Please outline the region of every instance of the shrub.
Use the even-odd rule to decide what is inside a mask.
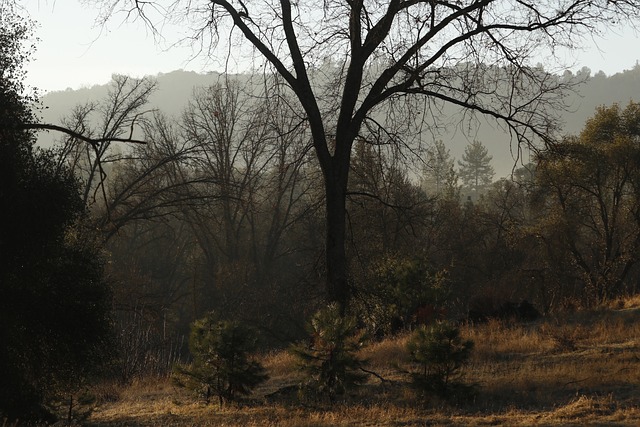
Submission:
[[[212,313],[204,318],[197,321],[192,325],[189,341],[189,345],[193,358],[192,364],[188,366],[177,366],[174,372],[174,381],[179,385],[193,389],[203,394],[208,402],[212,395],[217,396],[220,404],[234,400],[240,395],[248,395],[258,385],[268,378],[262,365],[256,361],[250,359],[250,353],[256,350],[257,337],[253,330],[237,322],[225,321],[217,321]]]
[[[337,396],[343,394],[348,389],[365,381],[366,377],[362,370],[366,362],[357,357],[356,353],[364,344],[364,334],[357,331],[355,318],[351,316],[342,316],[339,305],[332,304],[314,314],[309,326],[310,342],[292,347],[291,351],[298,358],[300,369],[307,373],[307,378],[301,389],[304,395],[308,396],[327,397],[330,402],[334,402]]]
[[[361,297],[357,302],[356,310],[371,334],[379,337],[405,329],[422,322],[417,314],[422,307],[432,307],[436,314],[443,310],[450,293],[449,281],[445,270],[437,271],[420,258],[407,258],[392,256],[386,256],[377,263],[377,267],[373,269],[371,277],[362,284]]]
[[[443,397],[449,396],[453,391],[465,389],[464,385],[459,382],[461,368],[468,361],[473,345],[472,340],[462,340],[458,328],[448,323],[444,322],[435,324],[429,327],[423,326],[415,330],[407,344],[407,349],[413,362],[417,365],[417,369],[411,374],[414,385],[422,391],[431,392]]]

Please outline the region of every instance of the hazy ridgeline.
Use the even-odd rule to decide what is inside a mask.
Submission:
[[[567,73],[561,78],[582,80],[589,76],[566,100],[567,110],[561,113],[565,125],[563,128],[567,134],[575,134],[581,130],[587,118],[591,116],[598,106],[619,103],[625,106],[628,102],[640,99],[640,86],[638,82],[640,75],[640,68],[636,67],[607,77],[602,71],[583,69],[575,74]],[[528,163],[531,159],[527,152],[518,158],[516,150],[505,131],[491,124],[485,122],[479,124],[479,129],[473,129],[473,135],[466,135],[454,126],[444,129],[438,129],[435,134],[424,135],[426,140],[443,140],[455,159],[460,160],[466,145],[475,139],[481,141],[488,149],[493,159],[493,166],[496,171],[496,178],[507,177],[512,173],[514,166]],[[158,109],[171,117],[180,117],[195,89],[220,83],[223,78],[219,73],[201,74],[195,72],[175,71],[150,77],[157,80],[157,89],[149,98],[149,106]],[[56,123],[75,106],[90,101],[97,101],[107,95],[108,83],[74,90],[51,92],[42,97],[42,103],[45,108],[41,113],[44,121],[50,123]],[[256,85],[260,85],[260,76],[239,75],[234,77],[245,83],[253,80]],[[446,114],[454,118],[459,118],[462,112],[449,107]],[[44,134],[40,136],[41,141],[51,142],[55,135]]]

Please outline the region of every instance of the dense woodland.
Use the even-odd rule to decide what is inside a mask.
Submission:
[[[1,394],[0,416],[44,418],[41,402],[73,392],[92,379],[105,376],[126,383],[141,376],[169,374],[176,362],[192,360],[187,344],[191,324],[212,314],[226,322],[241,322],[259,331],[258,351],[287,347],[308,337],[305,325],[326,303],[326,194],[321,185],[323,173],[314,156],[312,132],[294,97],[277,76],[265,74],[261,85],[250,86],[245,79],[223,75],[216,84],[196,88],[182,111],[169,116],[148,103],[157,87],[154,79],[114,76],[104,97],[75,107],[65,115],[52,148],[38,148],[32,128],[38,129],[38,100],[25,95],[21,68],[28,55],[21,51],[32,25],[17,14],[4,13],[0,36],[2,128],[0,133],[3,220],[0,248],[0,339],[8,344],[0,350],[0,367],[10,373]],[[486,141],[471,139],[459,159],[452,156],[446,142],[412,128],[413,119],[395,115],[403,109],[378,111],[392,127],[362,126],[353,142],[346,195],[347,307],[341,307],[371,339],[379,339],[424,323],[482,321],[524,301],[542,314],[597,306],[638,292],[640,247],[640,103],[598,106],[579,133],[536,145],[530,162],[515,163],[511,177],[496,179]],[[573,86],[576,76],[556,76],[535,67],[528,76],[543,77],[549,87]],[[483,69],[485,64],[461,64],[460,69]],[[316,314],[314,325],[332,321]],[[495,74],[508,72],[492,64]],[[322,76],[341,72],[327,68]],[[442,68],[441,74],[460,70]]]
[[[234,82],[197,89],[180,119],[170,119],[158,112],[143,114],[154,82],[115,76],[108,96],[96,105],[80,106],[65,121],[67,127],[97,135],[126,135],[133,124],[144,128],[143,144],[124,145],[107,142],[92,148],[71,138],[60,141],[55,151],[60,162],[70,164],[82,185],[83,200],[90,208],[90,229],[98,230],[108,258],[106,268],[114,287],[116,305],[121,312],[136,313],[166,331],[182,330],[194,319],[211,310],[252,321],[278,340],[291,340],[304,317],[323,299],[319,282],[323,269],[322,194],[316,187],[319,172],[309,157],[309,139],[282,97],[273,96],[256,103]],[[461,160],[454,160],[442,140],[429,144],[416,167],[384,141],[360,140],[354,154],[349,192],[349,258],[354,301],[367,315],[396,316],[406,321],[421,304],[443,304],[452,317],[461,318],[480,297],[485,305],[527,299],[545,313],[571,306],[591,306],[635,290],[638,235],[637,167],[635,146],[638,106],[634,103],[599,107],[582,131],[538,152],[535,162],[515,168],[512,177],[494,181],[492,162],[481,141],[471,142]],[[419,292],[419,287],[434,285],[443,295],[407,296],[407,307],[399,307],[388,292]],[[429,278],[419,284],[397,282],[412,270]],[[392,305],[397,312],[382,313]]]
[[[169,373],[173,363],[187,356],[188,325],[213,311],[222,319],[241,321],[260,331],[261,349],[281,348],[306,337],[305,322],[325,301],[323,285],[323,193],[316,188],[320,173],[310,157],[308,136],[283,96],[264,96],[259,103],[234,81],[197,89],[180,119],[170,119],[159,111],[147,112],[146,102],[155,87],[152,80],[115,76],[107,96],[98,103],[77,107],[64,122],[67,128],[93,135],[127,135],[133,126],[141,127],[143,144],[102,143],[91,146],[71,137],[59,140],[54,149],[56,164],[65,165],[76,178],[89,213],[79,225],[82,233],[99,242],[105,277],[113,294],[113,315],[118,351],[113,374],[125,382],[142,375]],[[515,168],[512,177],[495,181],[491,157],[480,140],[469,144],[461,160],[455,160],[440,139],[429,144],[420,163],[411,164],[389,144],[375,139],[358,141],[353,159],[348,201],[348,251],[351,275],[351,309],[372,337],[381,337],[433,320],[478,321],[500,311],[506,305],[529,301],[541,314],[596,306],[637,292],[640,231],[640,150],[638,146],[639,104],[599,107],[580,132],[536,153],[535,162]]]

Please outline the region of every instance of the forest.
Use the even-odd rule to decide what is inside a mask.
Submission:
[[[25,46],[33,25],[7,4],[0,20],[0,175],[0,287],[0,372],[0,418],[4,423],[78,421],[83,410],[89,418],[98,399],[110,403],[104,384],[122,388],[150,381],[196,391],[193,398],[210,408],[260,406],[246,396],[281,371],[301,373],[263,393],[264,399],[285,399],[289,408],[321,408],[368,402],[351,391],[373,380],[418,406],[462,405],[482,400],[483,388],[463,379],[480,358],[494,356],[486,334],[499,333],[513,347],[518,333],[523,347],[572,352],[590,334],[567,328],[556,319],[588,312],[598,328],[603,310],[637,299],[640,271],[640,103],[599,105],[576,133],[542,134],[556,124],[548,112],[558,101],[553,93],[579,85],[581,76],[557,75],[540,69],[461,62],[437,69],[437,76],[456,83],[464,75],[494,75],[491,98],[499,104],[502,95],[532,106],[527,94],[509,95],[513,81],[545,84],[526,123],[518,114],[490,113],[533,154],[514,163],[510,176],[497,179],[486,141],[471,138],[459,159],[453,158],[447,140],[434,138],[414,108],[422,104],[424,115],[436,115],[437,105],[406,102],[373,109],[355,125],[341,113],[349,91],[336,111],[332,82],[344,79],[345,68],[328,63],[307,75],[313,87],[326,88],[315,106],[337,123],[323,130],[321,146],[312,107],[298,108],[299,93],[284,84],[282,72],[255,77],[221,75],[215,84],[195,88],[180,113],[169,115],[149,104],[158,86],[154,79],[114,75],[103,97],[74,106],[58,124],[42,123],[37,96],[24,87]],[[410,83],[426,92],[419,80],[433,71],[423,68],[406,72]],[[480,92],[463,107],[472,111],[487,108]],[[55,134],[53,146],[36,145],[36,132]],[[463,128],[471,123],[465,115],[449,118]],[[304,425],[332,425],[332,420],[306,420]],[[363,71],[384,75],[376,62]],[[371,350],[372,364],[361,352]],[[449,100],[449,91],[434,97]]]

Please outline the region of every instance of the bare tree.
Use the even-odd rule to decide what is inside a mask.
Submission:
[[[634,1],[588,0],[534,1],[482,0],[391,0],[387,2],[372,0],[328,0],[321,3],[264,0],[248,3],[241,0],[202,0],[112,1],[96,0],[102,7],[101,17],[107,19],[117,13],[118,7],[131,19],[141,19],[159,33],[164,20],[179,23],[193,30],[191,39],[211,55],[218,48],[245,40],[258,65],[265,65],[282,78],[295,94],[306,117],[316,155],[323,173],[326,198],[326,228],[327,298],[345,304],[348,300],[348,266],[345,248],[346,199],[352,148],[364,125],[370,123],[384,127],[400,121],[408,124],[435,119],[435,123],[442,123],[438,113],[446,104],[463,108],[465,119],[477,114],[496,120],[521,143],[533,143],[535,138],[548,139],[557,124],[550,113],[563,107],[561,91],[568,86],[559,79],[529,65],[534,56],[543,52],[548,59],[557,48],[575,46],[582,36],[598,33],[600,25],[636,19],[640,13],[640,6]],[[328,59],[337,63],[338,69],[327,94],[311,73]],[[422,107],[407,102],[414,99],[422,100]],[[235,48],[228,53],[243,53],[242,49]],[[387,112],[385,121],[379,119],[382,111]]]
[[[81,182],[84,203],[92,210],[92,227],[99,229],[105,242],[112,238],[122,228],[133,221],[154,219],[179,213],[187,205],[200,204],[216,196],[199,191],[205,178],[189,171],[189,162],[197,157],[200,149],[182,136],[182,128],[167,117],[151,109],[148,104],[149,97],[155,89],[156,83],[149,78],[135,79],[114,74],[107,96],[103,99],[76,106],[69,116],[62,119],[62,126],[45,124],[45,129],[59,130],[64,136],[55,147],[59,164],[66,164]],[[137,144],[117,145],[113,142],[141,142]]]
[[[111,175],[107,185],[106,196],[101,210],[94,214],[96,225],[101,229],[106,241],[122,228],[133,221],[144,220],[152,220],[170,216],[181,216],[185,207],[205,205],[220,196],[203,190],[210,181],[194,171],[193,163],[198,156],[199,148],[186,141],[178,124],[162,114],[156,113],[144,124],[144,138],[147,142],[143,145],[138,145],[111,158]]]
[[[34,125],[46,129],[58,130],[65,136],[57,142],[58,157],[60,161],[68,164],[82,183],[83,202],[90,205],[95,204],[100,199],[107,202],[105,182],[108,167],[123,158],[121,147],[113,150],[113,141],[131,141],[135,133],[140,133],[150,110],[148,108],[148,98],[156,88],[155,82],[147,78],[135,79],[120,75],[114,75],[106,99],[76,106],[68,117],[62,118],[62,126],[44,124]]]
[[[310,149],[308,133],[280,96],[265,97],[265,102],[255,102],[246,94],[242,93],[240,85],[230,79],[226,83],[196,90],[181,120],[184,137],[193,146],[196,153],[192,160],[194,172],[205,182],[201,190],[215,199],[205,206],[184,206],[183,216],[193,229],[206,263],[208,279],[218,288],[226,288],[239,295],[243,294],[242,287],[255,282],[268,283],[270,274],[276,260],[289,255],[291,247],[283,248],[281,243],[288,230],[318,204],[308,201],[309,188],[313,185],[307,178],[308,153]]]
[[[310,135],[304,125],[304,120],[290,108],[290,100],[283,94],[268,96],[261,110],[269,130],[268,139],[261,142],[268,144],[269,169],[262,179],[261,196],[251,216],[251,230],[262,229],[263,236],[259,238],[254,235],[253,242],[263,242],[260,248],[256,248],[254,252],[260,254],[254,261],[259,267],[259,274],[269,275],[275,261],[279,258],[289,255],[296,248],[290,247],[285,249],[281,247],[285,233],[301,220],[318,209],[322,199],[314,190],[316,170],[309,166],[311,145]]]
[[[219,197],[218,203],[212,207],[210,219],[220,223],[217,229],[220,236],[213,236],[218,248],[229,261],[236,261],[240,255],[241,233],[247,223],[250,210],[249,206],[253,204],[260,178],[267,168],[266,144],[261,143],[267,130],[261,121],[254,118],[260,113],[252,110],[245,99],[241,98],[240,87],[230,81],[225,87],[218,85],[196,90],[182,118],[182,125],[186,139],[199,148],[196,167],[203,176],[207,176]]]

